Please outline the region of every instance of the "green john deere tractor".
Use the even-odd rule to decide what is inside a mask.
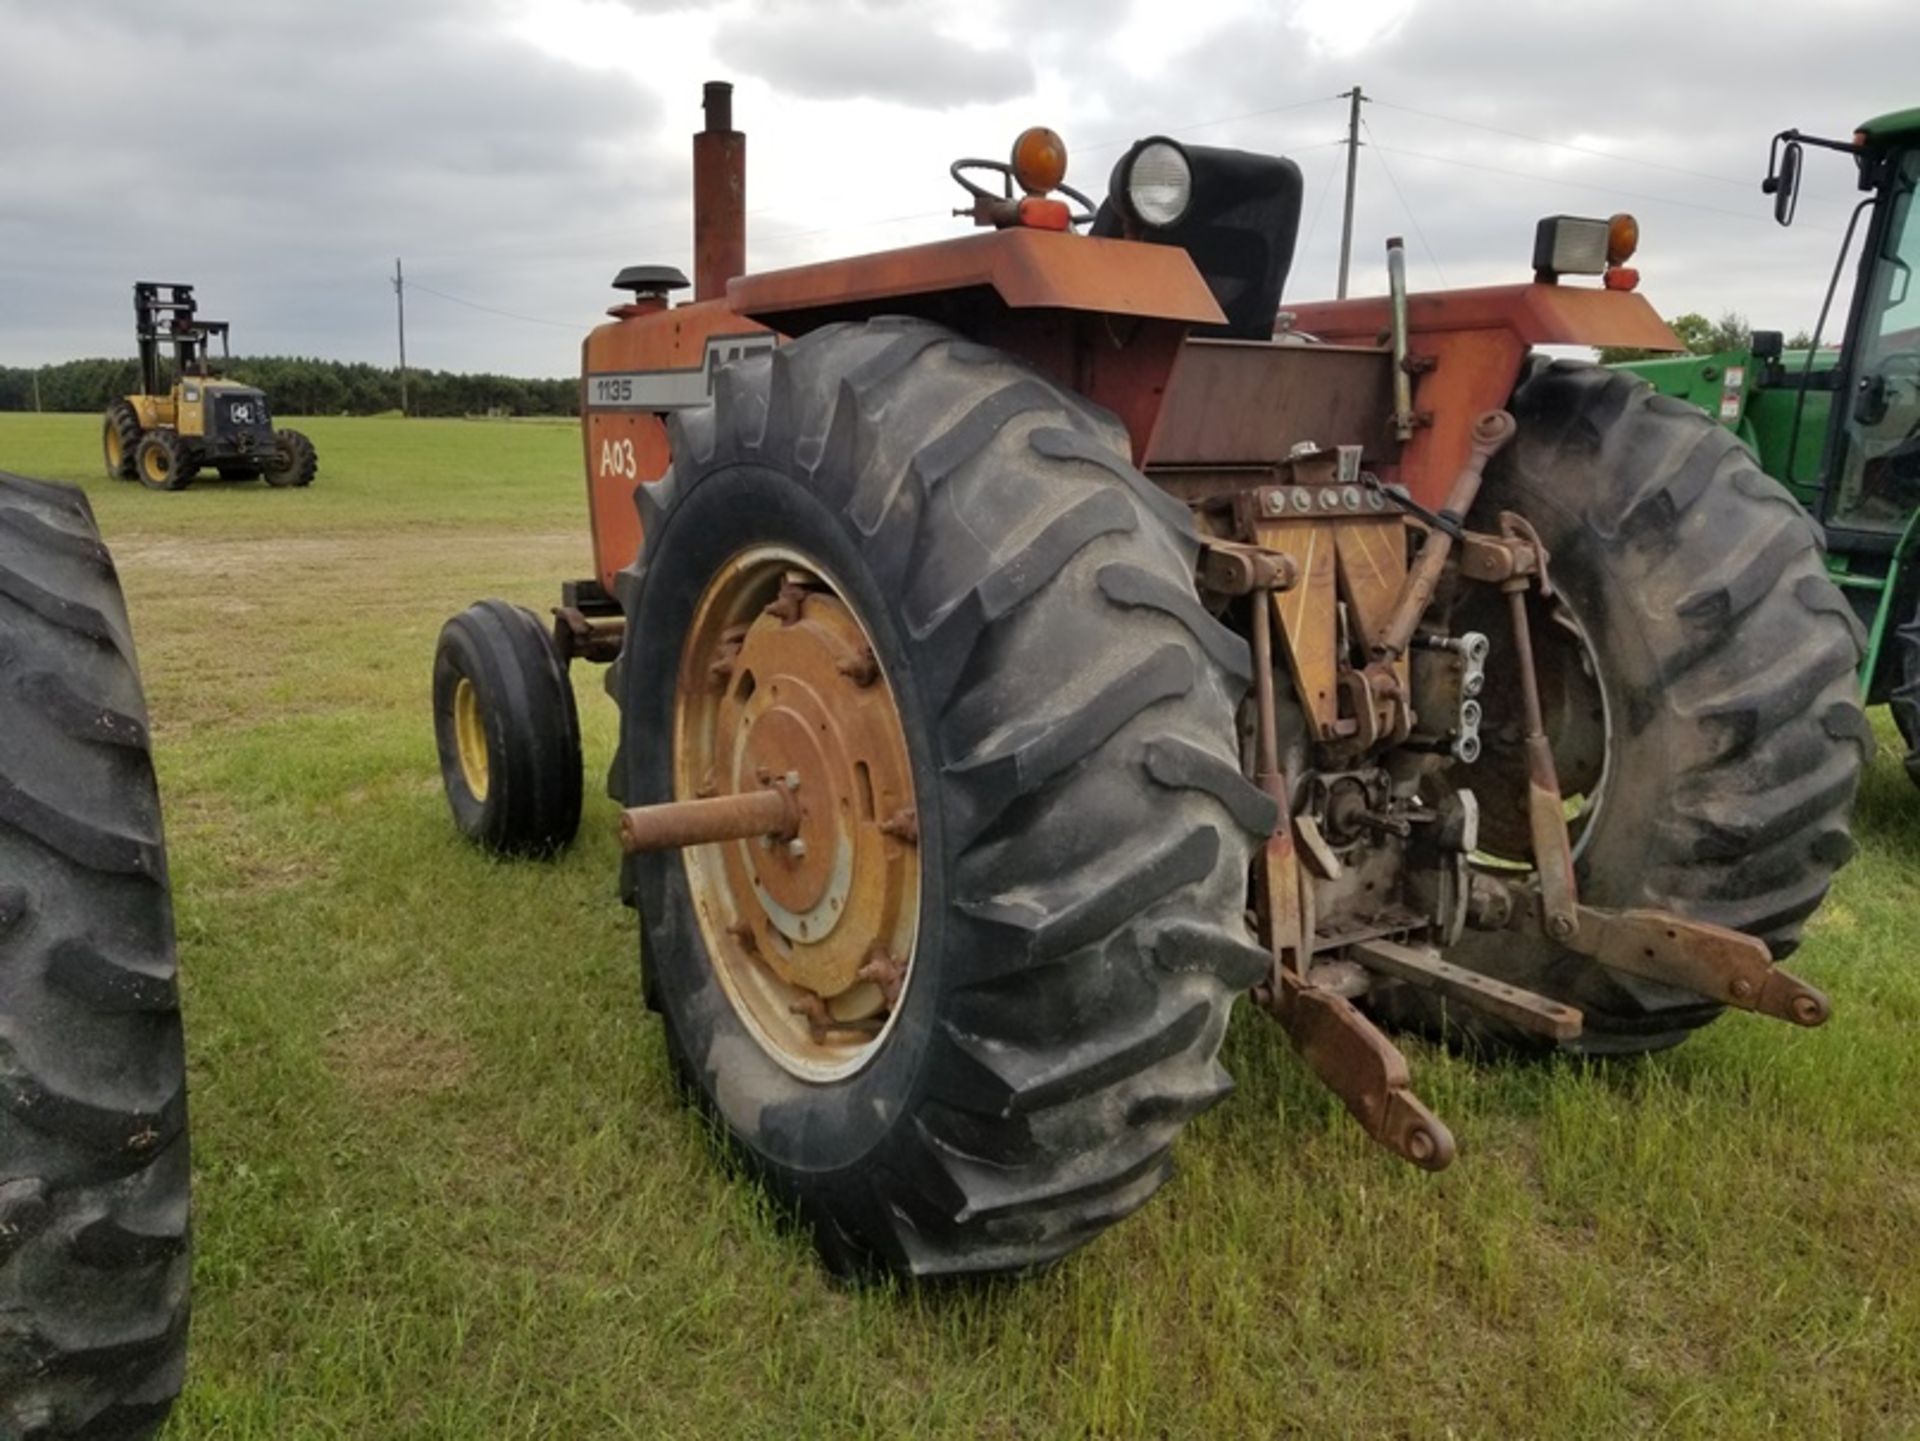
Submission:
[[[1920,182],[1920,107],[1870,120],[1848,140],[1823,139],[1788,129],[1774,138],[1764,190],[1773,196],[1776,220],[1792,223],[1805,145],[1852,155],[1864,196],[1853,213],[1809,349],[1784,351],[1780,332],[1756,331],[1746,349],[1624,364],[1667,395],[1683,398],[1713,413],[1751,447],[1767,473],[1785,483],[1825,529],[1829,572],[1858,612],[1870,638],[1860,676],[1867,703],[1888,703],[1907,746],[1907,773],[1920,785],[1920,285],[1920,220],[1913,201]],[[1850,313],[1837,350],[1818,343],[1861,221],[1866,231]],[[1768,567],[1768,556],[1755,554],[1756,574]]]

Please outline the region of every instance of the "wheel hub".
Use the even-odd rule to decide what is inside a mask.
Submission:
[[[676,795],[683,798],[746,793],[769,786],[787,789],[794,803],[792,832],[688,849],[683,853],[709,952],[724,988],[757,1040],[782,1065],[809,1079],[831,1079],[859,1068],[878,1048],[910,975],[920,890],[910,761],[896,700],[858,616],[821,570],[789,552],[767,548],[737,556],[708,584],[683,651],[675,724]]]

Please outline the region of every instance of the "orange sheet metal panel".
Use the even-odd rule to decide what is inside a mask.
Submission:
[[[597,579],[610,590],[616,574],[635,558],[642,538],[634,496],[636,485],[657,481],[670,463],[665,420],[673,411],[704,404],[710,396],[714,371],[719,365],[778,342],[772,332],[715,301],[649,311],[634,307],[617,307],[624,315],[593,330],[583,345],[581,406],[584,455]]]
[[[1207,325],[1224,324],[1224,314],[1184,249],[1030,229],[1008,229],[890,251],[739,277],[728,285],[728,303],[735,311],[791,332],[805,327],[784,323],[793,317],[895,297],[990,287],[1010,309],[1049,308],[1157,318]]]
[[[1509,329],[1528,345],[1572,344],[1680,351],[1685,349],[1647,300],[1637,293],[1536,283],[1411,294],[1408,298],[1409,331],[1414,337],[1433,330]],[[1334,343],[1381,344],[1390,323],[1390,298],[1379,296],[1340,301],[1289,304],[1296,329]]]

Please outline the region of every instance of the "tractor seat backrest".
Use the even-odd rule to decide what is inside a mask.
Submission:
[[[1295,249],[1302,206],[1302,178],[1298,165],[1283,157],[1215,147],[1184,146],[1194,170],[1194,198],[1185,218],[1170,228],[1145,231],[1134,238],[1150,243],[1176,245],[1186,249],[1228,319],[1224,327],[1200,327],[1195,333],[1250,339],[1270,338]],[[1116,238],[1124,234],[1124,220],[1109,198],[1100,205],[1091,234]]]

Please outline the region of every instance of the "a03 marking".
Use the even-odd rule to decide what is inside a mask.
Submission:
[[[606,439],[602,444],[599,468],[602,477],[623,477],[630,481],[638,480],[638,463],[634,445],[632,439]]]

